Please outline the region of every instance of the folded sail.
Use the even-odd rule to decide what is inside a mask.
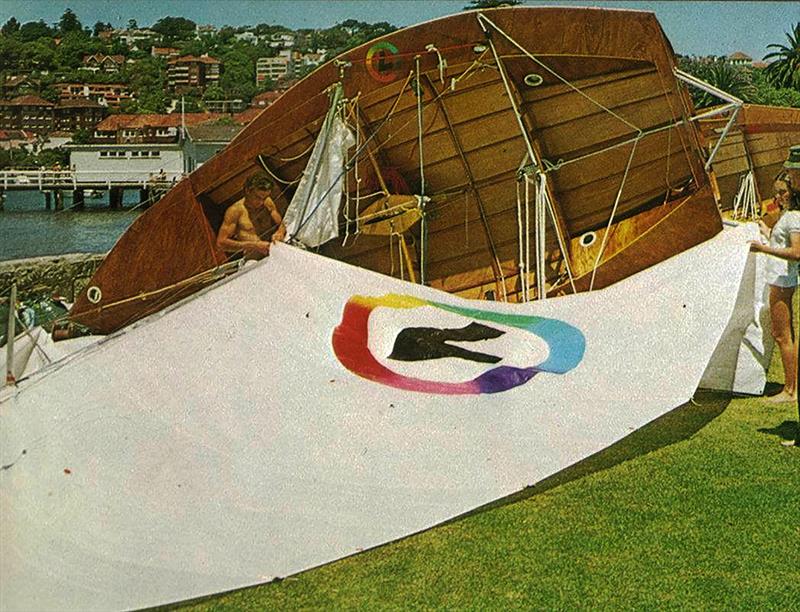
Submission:
[[[347,150],[355,144],[355,137],[342,118],[336,114],[333,105],[326,122],[328,129],[321,131],[295,194],[284,216],[289,240],[310,247],[318,246],[339,236],[338,223],[339,210],[342,200]]]

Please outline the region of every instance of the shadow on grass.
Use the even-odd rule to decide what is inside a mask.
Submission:
[[[800,424],[796,421],[786,420],[776,427],[770,428],[759,428],[757,431],[764,434],[777,436],[786,441],[800,439]]]
[[[688,402],[654,420],[610,446],[562,470],[523,490],[481,506],[447,521],[442,524],[449,524],[473,515],[527,499],[557,487],[600,471],[606,470],[629,460],[689,438],[722,413],[732,400],[731,394],[711,391],[698,391],[695,396],[695,402]]]
[[[768,397],[776,395],[782,391],[785,385],[775,382],[767,382],[763,394],[764,397]]]

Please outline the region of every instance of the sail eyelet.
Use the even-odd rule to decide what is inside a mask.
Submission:
[[[582,247],[587,248],[595,242],[597,237],[595,232],[591,231],[587,232],[580,237],[579,242]]]
[[[100,302],[102,298],[102,292],[98,286],[92,286],[87,289],[86,297],[92,304],[96,304]]]
[[[527,86],[532,87],[537,87],[543,83],[543,78],[541,75],[534,73],[528,73],[524,78],[524,82]]]

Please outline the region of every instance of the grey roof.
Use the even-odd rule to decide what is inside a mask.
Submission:
[[[231,125],[227,123],[215,122],[208,122],[186,127],[186,131],[190,139],[195,142],[221,142],[226,143],[231,141],[241,130],[243,126],[239,125]]]

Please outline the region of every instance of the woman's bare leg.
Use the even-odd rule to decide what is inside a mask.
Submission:
[[[783,391],[771,399],[771,401],[793,401],[796,397],[796,352],[794,335],[792,327],[792,299],[795,287],[780,287],[771,285],[769,296],[770,311],[772,327],[772,333],[779,348],[784,371],[785,383]]]

